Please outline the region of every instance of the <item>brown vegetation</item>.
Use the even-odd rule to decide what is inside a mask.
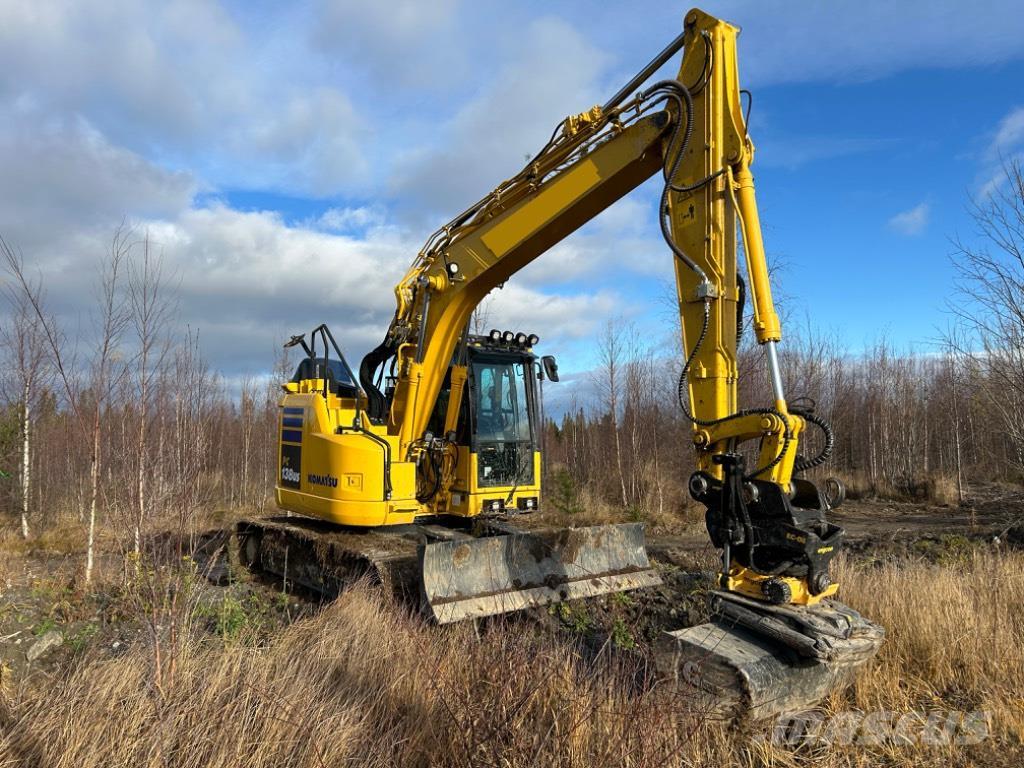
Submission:
[[[930,765],[1011,764],[1022,748],[1024,718],[1016,683],[1024,672],[1024,619],[1017,609],[1024,597],[1024,559],[1019,555],[967,554],[957,566],[843,566],[845,600],[883,623],[890,632],[879,658],[850,689],[827,702],[825,715],[848,710],[914,712],[981,710],[990,714],[989,737],[974,746],[902,744],[791,747],[765,742],[763,727],[736,728],[703,719],[686,698],[665,685],[637,682],[643,657],[606,648],[596,656],[534,624],[518,622],[516,632],[497,622],[478,634],[467,624],[441,630],[386,606],[366,587],[352,590],[318,616],[297,623],[266,645],[189,640],[180,650],[172,676],[151,645],[114,660],[84,663],[61,679],[33,685],[6,699],[0,712],[0,765],[13,767],[228,766],[311,768],[346,765],[465,766],[857,765],[900,764]]]

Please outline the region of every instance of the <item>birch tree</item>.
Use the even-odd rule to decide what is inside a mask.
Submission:
[[[10,309],[9,321],[0,328],[0,336],[8,357],[9,368],[14,378],[14,398],[19,411],[20,438],[21,442],[19,484],[20,526],[22,537],[27,540],[30,536],[30,522],[33,487],[32,469],[35,408],[47,384],[48,370],[45,335],[33,309],[34,304],[43,305],[41,279],[28,280],[23,287],[17,283],[7,286],[5,291]],[[15,267],[20,274],[24,272],[23,259],[10,248],[7,243],[0,239],[0,248],[8,268]]]
[[[141,242],[141,255],[128,265],[128,293],[129,313],[137,347],[135,365],[135,389],[138,411],[138,425],[136,449],[135,499],[135,512],[133,528],[133,551],[136,556],[140,555],[142,530],[148,513],[151,493],[148,480],[151,473],[149,435],[152,416],[151,401],[157,380],[165,371],[172,345],[166,331],[173,317],[174,306],[172,297],[168,296],[162,257],[154,251],[148,232]]]

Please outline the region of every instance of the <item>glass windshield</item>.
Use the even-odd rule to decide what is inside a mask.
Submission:
[[[474,405],[476,449],[478,456],[478,484],[483,487],[511,487],[534,483],[533,445],[530,416],[532,391],[526,377],[532,370],[532,364],[521,361],[474,361],[473,368],[475,398]]]
[[[476,362],[473,366],[477,397],[476,410],[476,435],[479,442],[514,442],[531,440],[531,429],[526,384],[526,366],[522,363],[492,363]]]

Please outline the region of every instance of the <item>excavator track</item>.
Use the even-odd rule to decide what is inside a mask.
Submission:
[[[239,561],[250,570],[272,575],[330,598],[362,578],[381,586],[386,594],[414,607],[439,624],[506,613],[545,604],[658,585],[661,580],[647,558],[642,524],[630,524],[526,531],[501,521],[478,521],[472,527],[427,523],[371,529],[346,528],[307,518],[293,516],[241,521],[237,527]]]
[[[343,529],[325,522],[294,516],[281,516],[272,518],[241,521],[237,527],[239,561],[250,571],[275,576],[290,584],[295,584],[333,600],[347,587],[363,578],[382,586],[386,594],[402,599],[413,597],[417,567],[417,541],[404,530],[380,534],[371,529]]]

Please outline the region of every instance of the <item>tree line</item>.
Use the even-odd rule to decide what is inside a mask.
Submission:
[[[146,532],[165,522],[186,530],[216,508],[247,508],[259,513],[273,507],[278,384],[292,374],[286,354],[268,355],[268,376],[231,385],[202,358],[197,331],[182,327],[176,302],[176,277],[166,273],[158,250],[145,234],[121,226],[100,260],[89,334],[75,340],[50,310],[44,283],[14,246],[0,240],[6,307],[0,333],[5,362],[0,407],[0,496],[8,525],[26,540],[62,524],[83,532],[87,551],[86,579],[91,576],[98,520],[127,552],[138,552]],[[957,503],[977,481],[1019,482],[1024,472],[1024,171],[1019,163],[1008,163],[1003,184],[990,196],[970,204],[978,237],[955,245],[956,284],[950,292],[950,331],[926,352],[901,352],[883,340],[862,354],[850,355],[834,338],[809,329],[789,334],[781,348],[786,391],[832,424],[837,438],[830,462],[815,473],[840,475],[856,493],[926,497]],[[585,503],[600,503],[648,514],[676,514],[686,506],[686,483],[693,466],[690,427],[676,401],[682,350],[646,346],[631,328],[611,321],[599,336],[590,397],[578,392],[563,414],[544,425],[548,503],[570,511]],[[747,335],[739,354],[741,406],[770,402],[762,352]],[[802,451],[817,452],[821,438],[811,429]]]
[[[85,580],[91,580],[98,532],[115,536],[123,552],[139,554],[145,534],[159,524],[185,533],[197,526],[212,509],[245,507],[261,511],[271,502],[276,455],[277,386],[289,364],[283,350],[275,363],[274,380],[246,380],[233,387],[202,358],[198,332],[187,327],[182,335],[175,293],[175,277],[165,273],[162,258],[147,236],[120,226],[98,263],[95,298],[85,339],[72,338],[49,308],[44,283],[12,245],[0,240],[0,261],[6,269],[7,318],[0,328],[5,360],[0,428],[0,490],[8,517],[15,520],[24,539],[52,529],[78,529],[83,533],[86,555]]]

